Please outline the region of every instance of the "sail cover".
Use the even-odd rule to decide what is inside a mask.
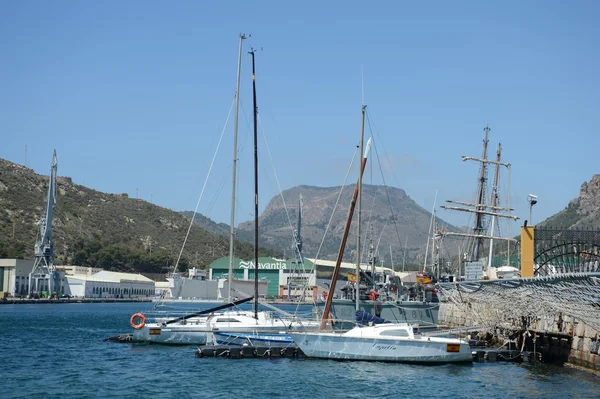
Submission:
[[[355,316],[356,323],[360,325],[379,324],[387,323],[391,323],[391,322],[382,318],[363,311],[356,311]]]

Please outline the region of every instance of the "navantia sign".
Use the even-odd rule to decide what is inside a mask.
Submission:
[[[287,263],[284,261],[279,261],[272,259],[271,261],[261,262],[259,260],[258,269],[261,270],[283,270],[287,269]],[[248,269],[252,270],[255,269],[255,265],[254,261],[240,261],[239,268],[244,269]]]

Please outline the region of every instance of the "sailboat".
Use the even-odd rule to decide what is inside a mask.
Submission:
[[[132,342],[146,342],[168,344],[192,344],[203,345],[209,343],[247,344],[259,339],[262,345],[290,345],[291,338],[285,335],[286,331],[310,328],[317,329],[319,322],[303,320],[290,314],[285,317],[280,317],[269,311],[259,311],[258,246],[258,162],[257,139],[257,117],[254,51],[249,52],[252,56],[253,96],[254,108],[254,157],[255,191],[255,257],[254,296],[231,302],[232,281],[233,235],[235,201],[237,149],[237,127],[241,65],[242,45],[245,35],[240,35],[237,84],[236,89],[236,110],[234,130],[234,154],[232,208],[232,232],[230,242],[229,303],[183,316],[173,318],[158,316],[146,322],[146,315],[138,313],[131,316],[130,323],[134,330],[132,337]],[[253,311],[234,310],[219,312],[224,309],[236,306],[253,300]]]
[[[315,305],[321,313],[330,312],[336,320],[337,325],[341,328],[346,328],[348,321],[353,322],[356,311],[373,313],[377,316],[391,321],[434,327],[438,322],[439,302],[436,297],[430,296],[431,300],[425,298],[411,298],[408,292],[402,292],[402,286],[395,281],[390,281],[388,276],[382,273],[378,276],[376,272],[374,252],[372,248],[369,252],[369,262],[367,266],[360,264],[360,223],[361,211],[358,212],[357,257],[356,271],[353,276],[355,282],[353,290],[351,283],[341,289],[342,295],[338,298],[329,298],[334,296],[329,294],[325,301],[317,301]],[[362,166],[355,191],[356,198],[353,199],[353,205],[356,201],[360,207],[363,168]],[[363,143],[366,106],[362,106],[361,137],[361,154],[363,150]],[[366,163],[372,141],[369,138],[362,159],[362,163]],[[388,285],[391,289],[384,295],[380,295],[379,288]],[[331,294],[335,293],[335,283],[328,290]],[[328,310],[326,304],[329,299],[333,299]],[[338,255],[338,261],[341,261],[342,251]],[[369,272],[371,281],[364,281],[369,279]],[[334,274],[336,279],[339,274]],[[345,238],[343,242],[345,249]]]
[[[331,359],[362,360],[398,362],[429,363],[472,362],[472,355],[468,343],[463,340],[452,338],[425,337],[420,334],[415,334],[412,325],[405,323],[391,323],[378,317],[366,316],[359,309],[357,296],[356,316],[357,321],[367,319],[368,325],[358,324],[351,330],[343,333],[329,332],[324,331],[331,320],[332,295],[327,297],[323,313],[319,332],[304,332],[290,333],[296,344],[307,357]],[[330,284],[330,291],[334,292],[349,231],[357,199],[360,216],[360,194],[362,182],[362,177],[367,161],[371,140],[367,144],[367,150],[361,160],[359,175],[350,207],[335,267]],[[361,146],[361,154],[364,132],[365,105],[362,109]],[[359,290],[358,281],[355,288]],[[357,232],[360,238],[360,227]]]

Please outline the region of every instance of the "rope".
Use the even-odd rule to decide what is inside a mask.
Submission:
[[[482,281],[456,284],[438,284],[439,289],[446,298],[476,318],[480,323],[491,331],[504,328],[509,329],[521,324],[523,319],[554,324],[556,316],[560,314],[569,316],[582,322],[594,329],[600,330],[600,273],[572,273],[559,275],[516,279]]]
[[[350,164],[339,193],[331,215],[327,224],[326,229],[323,235],[323,237],[316,254],[314,259],[319,259],[319,255],[323,245],[329,229],[331,225],[332,220],[339,203],[342,194],[346,184],[347,180],[352,168],[356,155],[358,151],[358,147],[357,147],[353,156]]]

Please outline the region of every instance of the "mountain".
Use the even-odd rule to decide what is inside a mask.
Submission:
[[[170,271],[180,252],[190,221],[178,212],[163,208],[142,200],[129,198],[127,194],[107,194],[73,183],[69,177],[57,177],[57,198],[53,223],[54,248],[57,264],[75,264],[83,266],[96,266],[111,270],[135,272],[158,273]],[[49,177],[36,174],[33,170],[0,158],[0,257],[34,258],[33,250],[37,233],[37,223],[45,209]],[[229,239],[220,235],[220,226],[216,224],[212,232],[193,224],[182,255],[178,270],[184,270],[189,266],[205,267],[213,260],[229,253]],[[235,252],[239,257],[252,257],[253,245],[236,241]],[[261,255],[268,255],[273,252],[261,249]]]
[[[330,218],[333,212],[331,224],[318,257],[322,259],[336,259],[344,229],[353,192],[354,186],[345,186],[334,214],[334,209],[341,187],[330,187],[326,188],[303,185],[284,190],[282,194],[288,207],[289,219],[280,195],[274,196],[259,219],[261,245],[285,251],[286,255],[293,256],[292,243],[299,208],[298,203],[301,194],[303,199],[302,235],[304,256],[315,257],[325,233]],[[394,264],[401,264],[404,252],[405,238],[407,241],[406,262],[422,261],[426,246],[431,214],[412,200],[402,189],[375,185],[364,185],[362,192],[362,246],[372,242],[373,246],[378,246],[380,255],[385,259],[385,265],[390,266],[390,246]],[[344,261],[351,261],[356,247],[356,229],[357,211],[355,211],[353,223],[349,236],[344,257]],[[239,238],[253,231],[253,222],[245,222],[239,225]],[[454,231],[458,229],[437,218],[438,227]]]
[[[230,232],[230,228],[228,224],[222,223],[218,223],[207,217],[199,213],[195,213],[194,222],[209,232],[214,235],[221,236],[225,236],[229,237]],[[190,219],[194,213],[193,211],[182,211],[180,212],[185,218]]]
[[[540,226],[554,227],[559,228],[600,228],[600,174],[595,174],[589,182],[584,182],[581,187],[579,196],[569,202],[565,209],[543,221]]]

